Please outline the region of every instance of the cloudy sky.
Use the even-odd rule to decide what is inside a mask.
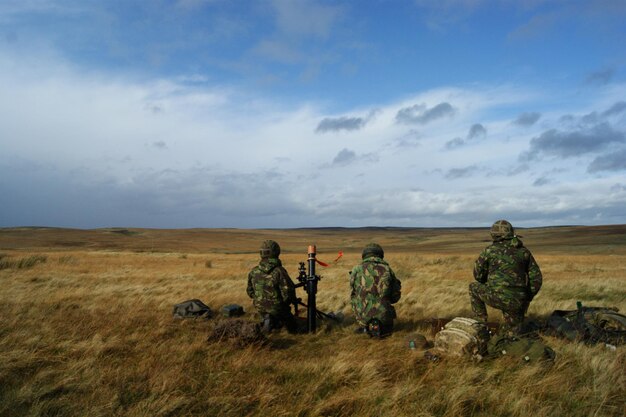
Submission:
[[[615,0],[396,0],[0,0],[0,226],[131,227],[486,226],[503,217],[520,226],[626,223],[626,1]]]

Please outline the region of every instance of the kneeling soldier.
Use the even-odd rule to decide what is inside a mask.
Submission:
[[[384,252],[381,246],[375,243],[371,243],[364,248],[362,254],[362,263],[354,267],[350,274],[351,300],[352,308],[359,326],[357,332],[368,333],[372,336],[385,336],[391,333],[393,329],[393,321],[396,317],[395,308],[391,305],[398,302],[401,296],[401,282],[396,277],[388,263],[383,260]]]
[[[492,225],[491,232],[493,243],[482,251],[475,263],[474,272],[474,277],[477,282],[470,283],[469,288],[471,306],[476,318],[483,321],[487,321],[487,313],[486,304],[502,311],[504,322],[503,331],[517,331],[523,320],[529,304],[541,288],[542,284],[542,275],[538,265],[531,253],[523,244],[519,237],[515,235],[513,226],[507,220],[498,220]]]
[[[264,332],[280,329],[285,325],[290,332],[296,330],[296,323],[290,307],[296,302],[295,287],[293,282],[279,260],[280,250],[278,243],[272,240],[267,240],[262,243],[260,253],[261,259],[258,266],[252,269],[248,275],[247,295],[251,298],[259,316],[262,320]]]

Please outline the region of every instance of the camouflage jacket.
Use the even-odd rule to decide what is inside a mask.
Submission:
[[[361,326],[365,326],[370,319],[377,319],[384,323],[390,323],[396,316],[396,312],[392,304],[398,302],[401,296],[401,282],[396,277],[388,263],[379,257],[373,256],[365,258],[361,264],[354,267],[350,274],[351,300],[351,305],[357,320]]]
[[[261,260],[258,266],[252,269],[248,275],[247,295],[253,299],[253,303],[257,311],[260,315],[269,314],[277,316],[290,314],[290,306],[296,299],[294,284],[287,272],[282,266],[281,260],[274,258],[270,258]]]
[[[505,239],[494,242],[483,251],[475,262],[474,271],[474,278],[479,282],[484,283],[494,289],[503,290],[512,295],[517,295],[521,298],[527,298],[532,299],[539,291],[542,285],[542,275],[538,265],[531,253],[523,244],[519,238],[514,237],[510,239]]]

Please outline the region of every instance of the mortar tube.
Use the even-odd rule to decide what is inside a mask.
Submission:
[[[317,277],[315,273],[316,253],[316,245],[309,245],[308,250],[308,266],[307,289],[308,298],[307,301],[307,324],[308,332],[312,333],[316,332],[316,303],[317,281]]]

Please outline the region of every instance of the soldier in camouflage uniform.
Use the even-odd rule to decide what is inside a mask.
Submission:
[[[389,334],[393,329],[393,321],[397,314],[392,304],[398,302],[401,296],[401,283],[387,262],[383,260],[384,252],[381,246],[375,243],[371,243],[364,248],[362,254],[362,263],[354,267],[350,274],[351,300],[351,305],[359,327],[356,332],[370,333],[372,336],[372,326],[379,325],[379,335],[383,336]]]
[[[262,243],[260,252],[261,258],[259,265],[252,269],[248,276],[247,295],[253,299],[253,303],[262,321],[263,331],[268,332],[279,329],[286,326],[289,331],[295,331],[296,323],[290,307],[296,301],[295,286],[288,273],[283,267],[279,258],[280,252],[280,246],[274,240],[267,240]]]
[[[472,309],[477,319],[487,321],[487,315],[486,304],[502,311],[504,322],[503,331],[516,331],[523,320],[529,304],[541,288],[542,282],[542,275],[538,265],[529,250],[525,248],[519,237],[515,235],[513,226],[507,220],[498,220],[492,225],[491,232],[493,243],[484,250],[475,262],[474,271],[474,277],[477,282],[472,282],[469,286],[469,290]]]

